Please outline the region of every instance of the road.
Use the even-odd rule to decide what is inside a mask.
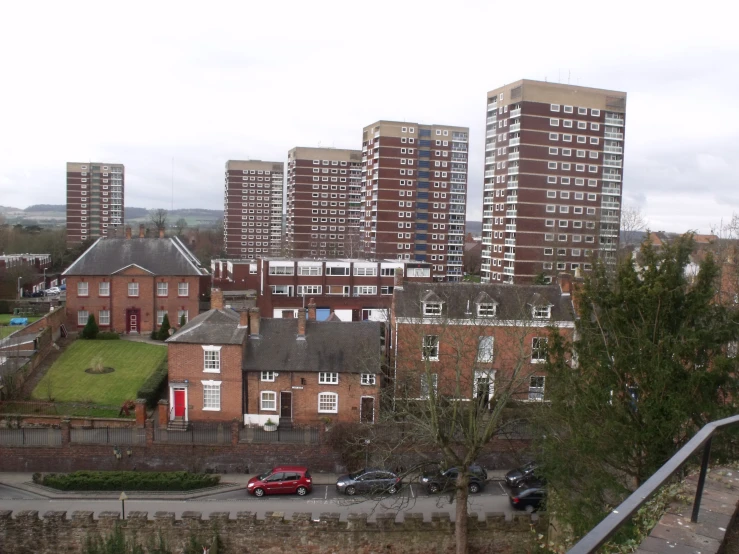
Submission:
[[[318,519],[321,513],[328,512],[340,513],[341,520],[345,521],[348,513],[367,513],[371,522],[377,513],[397,513],[396,520],[402,522],[404,513],[422,513],[425,520],[430,521],[432,513],[439,512],[449,513],[453,519],[456,508],[447,495],[429,496],[418,484],[407,486],[400,494],[376,499],[350,498],[337,493],[334,486],[319,485],[314,487],[313,492],[305,497],[289,496],[273,496],[258,498],[247,495],[244,491],[233,491],[190,500],[130,500],[126,502],[126,511],[147,511],[150,517],[157,511],[174,512],[178,518],[185,511],[198,511],[206,515],[213,512],[231,512],[233,518],[240,511],[256,512],[258,518],[263,518],[266,512],[283,512],[288,519],[296,512],[310,512],[314,519]],[[52,500],[0,485],[0,503],[2,509],[17,510],[38,510],[41,516],[46,511],[58,510],[67,511],[69,516],[75,510],[93,510],[96,515],[103,511],[121,511],[120,501],[87,499],[83,500]],[[506,492],[500,482],[489,482],[482,494],[470,495],[469,511],[481,515],[491,512],[504,512],[508,518],[513,514]]]

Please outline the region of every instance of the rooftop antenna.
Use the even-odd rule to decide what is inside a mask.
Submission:
[[[174,157],[172,157],[171,164],[171,211],[173,211],[174,193],[174,180],[173,176],[174,170]]]

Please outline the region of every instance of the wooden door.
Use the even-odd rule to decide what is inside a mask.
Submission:
[[[292,392],[280,392],[280,418],[292,419]]]
[[[174,413],[175,417],[185,417],[186,399],[185,401],[186,395],[185,390],[179,389],[174,391]]]
[[[361,423],[374,423],[374,397],[361,397],[360,415],[360,419]]]

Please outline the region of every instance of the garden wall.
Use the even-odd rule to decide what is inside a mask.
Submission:
[[[281,554],[285,552],[309,552],[316,554],[347,552],[362,554],[381,552],[388,554],[423,554],[450,553],[455,551],[454,526],[448,514],[433,514],[431,522],[423,522],[423,514],[406,514],[404,522],[395,523],[395,514],[377,514],[376,522],[368,523],[366,514],[348,514],[348,522],[339,522],[339,514],[322,514],[319,521],[313,521],[310,513],[295,513],[292,520],[285,520],[281,512],[267,512],[265,520],[258,520],[254,512],[238,512],[232,520],[228,512],[213,513],[205,520],[200,512],[185,512],[179,521],[171,512],[157,512],[151,521],[147,512],[130,512],[122,522],[118,512],[103,512],[96,521],[91,512],[74,512],[68,520],[64,511],[48,512],[40,520],[37,511],[17,512],[13,518],[10,511],[0,511],[0,542],[11,546],[13,554],[55,554],[59,552],[82,552],[87,536],[105,536],[110,534],[117,524],[127,538],[134,538],[143,546],[163,538],[170,551],[181,551],[194,537],[198,546],[211,546],[216,534],[221,542],[218,554],[238,554],[257,551],[263,554]],[[488,514],[483,522],[474,517],[469,518],[469,554],[525,552],[533,549],[536,532],[546,527],[543,519],[533,522],[529,515],[516,514],[512,521],[506,521],[503,514]]]

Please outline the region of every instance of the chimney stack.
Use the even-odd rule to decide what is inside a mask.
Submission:
[[[144,224],[140,224],[139,229],[139,238],[144,238],[145,236],[145,228]]]
[[[223,292],[221,289],[213,288],[211,291],[211,309],[215,309],[222,310],[224,306]]]
[[[558,276],[558,283],[560,287],[563,296],[569,296],[572,291],[572,276],[567,273],[560,273]]]
[[[160,228],[159,231],[159,239],[164,238],[165,233],[164,228]]]
[[[306,328],[306,316],[307,310],[304,308],[300,308],[298,311],[298,325],[297,340],[305,340]]]
[[[313,297],[309,301],[308,308],[308,312],[307,319],[309,320],[316,321],[316,305]]]
[[[132,234],[131,228],[130,226],[126,226],[125,231],[125,238],[128,240],[132,239],[131,238],[131,232]]]
[[[258,337],[260,334],[260,312],[259,308],[250,308],[248,311],[250,327],[250,335],[253,337]]]
[[[239,323],[238,328],[244,328],[248,327],[249,323],[249,313],[248,308],[247,310],[243,310],[239,312]]]
[[[397,268],[395,269],[394,278],[394,287],[397,288],[402,288],[403,284],[403,277],[404,277],[402,268]]]

